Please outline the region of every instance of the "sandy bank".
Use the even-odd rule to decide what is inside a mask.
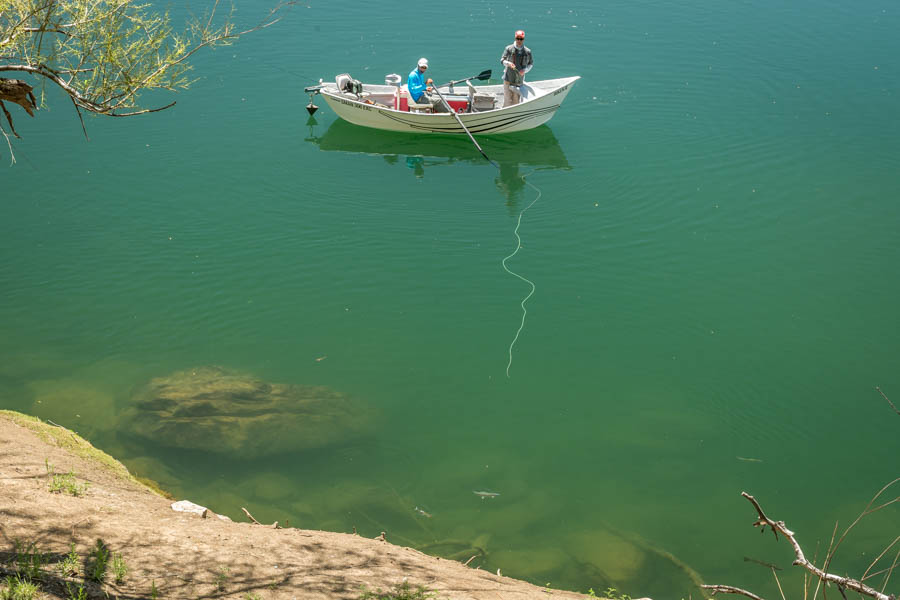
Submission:
[[[133,477],[124,466],[72,432],[17,413],[0,410],[0,575],[14,573],[16,540],[49,553],[41,587],[48,597],[68,598],[66,584],[84,586],[90,597],[151,598],[155,589],[159,598],[359,599],[361,588],[389,590],[405,579],[434,591],[437,597],[459,600],[581,598],[585,595],[541,588],[518,580],[470,568],[458,562],[429,556],[415,550],[350,534],[296,529],[277,529],[172,511],[172,502]],[[98,539],[123,558],[128,570],[122,582],[116,583],[110,569],[103,584],[87,582],[83,573],[93,565],[85,561]],[[57,567],[74,542],[80,561],[78,575],[64,576]],[[50,491],[54,476],[71,473],[79,495]]]

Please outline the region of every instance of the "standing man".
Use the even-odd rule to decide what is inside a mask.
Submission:
[[[501,63],[505,68],[503,77],[504,93],[504,107],[516,104],[522,100],[518,87],[524,83],[524,76],[533,66],[532,51],[524,45],[524,30],[517,30],[515,34],[515,42],[505,48],[501,58]]]
[[[425,93],[430,90],[431,79],[425,80],[425,73],[428,68],[428,63],[427,59],[423,57],[418,60],[417,67],[410,72],[407,83],[407,88],[411,99],[418,104],[431,104],[433,112],[441,112],[441,101],[439,97]]]

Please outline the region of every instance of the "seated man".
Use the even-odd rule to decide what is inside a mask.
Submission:
[[[434,112],[445,112],[445,108],[439,96],[426,93],[432,89],[430,86],[431,82],[430,78],[426,84],[424,74],[428,67],[428,62],[426,58],[420,58],[417,65],[417,68],[410,72],[408,78],[407,87],[411,99],[418,104],[430,104]]]

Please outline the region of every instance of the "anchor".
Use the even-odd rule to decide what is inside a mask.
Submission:
[[[313,103],[313,98],[315,94],[310,94],[310,100],[306,107],[307,110],[311,118],[317,110],[319,107]]]
[[[309,104],[306,105],[306,110],[311,118],[320,108],[314,104],[312,100],[319,92],[325,85],[320,78],[318,85],[312,85],[307,88],[303,88],[303,91],[309,94]]]
[[[316,94],[324,87],[323,81],[320,79],[318,85],[307,87],[303,90],[310,95],[309,96],[310,100],[306,107],[306,108],[311,118],[318,109],[318,106],[314,104],[313,99]]]

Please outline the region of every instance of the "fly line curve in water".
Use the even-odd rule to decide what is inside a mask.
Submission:
[[[517,240],[516,249],[501,261],[503,269],[508,273],[530,285],[531,289],[521,302],[522,314],[521,322],[509,347],[509,359],[506,370],[506,374],[508,379],[512,361],[513,348],[518,339],[520,334],[524,327],[527,311],[525,304],[530,297],[534,294],[536,287],[532,281],[508,268],[506,262],[515,256],[521,248],[521,238],[518,232],[524,213],[538,201],[542,194],[541,190],[526,180],[528,175],[521,175],[523,182],[537,192],[535,199],[519,213],[514,233]],[[438,89],[433,88],[446,108],[456,119],[458,123],[478,150],[490,164],[500,170],[500,165],[489,157],[477,142],[474,137]]]
[[[540,189],[527,181],[526,177],[532,173],[526,175],[521,175],[523,182],[537,192],[537,195],[528,206],[523,209],[519,214],[514,232],[517,242],[514,251],[503,259],[501,263],[504,270],[511,275],[529,284],[531,288],[527,295],[523,298],[520,304],[522,311],[521,322],[509,347],[509,358],[506,370],[506,377],[510,378],[510,370],[513,358],[513,348],[517,341],[524,327],[527,313],[526,303],[534,293],[536,289],[535,284],[527,278],[513,271],[507,266],[507,262],[515,256],[522,247],[521,238],[518,232],[521,224],[522,218],[526,211],[532,207],[541,197],[542,193]]]

